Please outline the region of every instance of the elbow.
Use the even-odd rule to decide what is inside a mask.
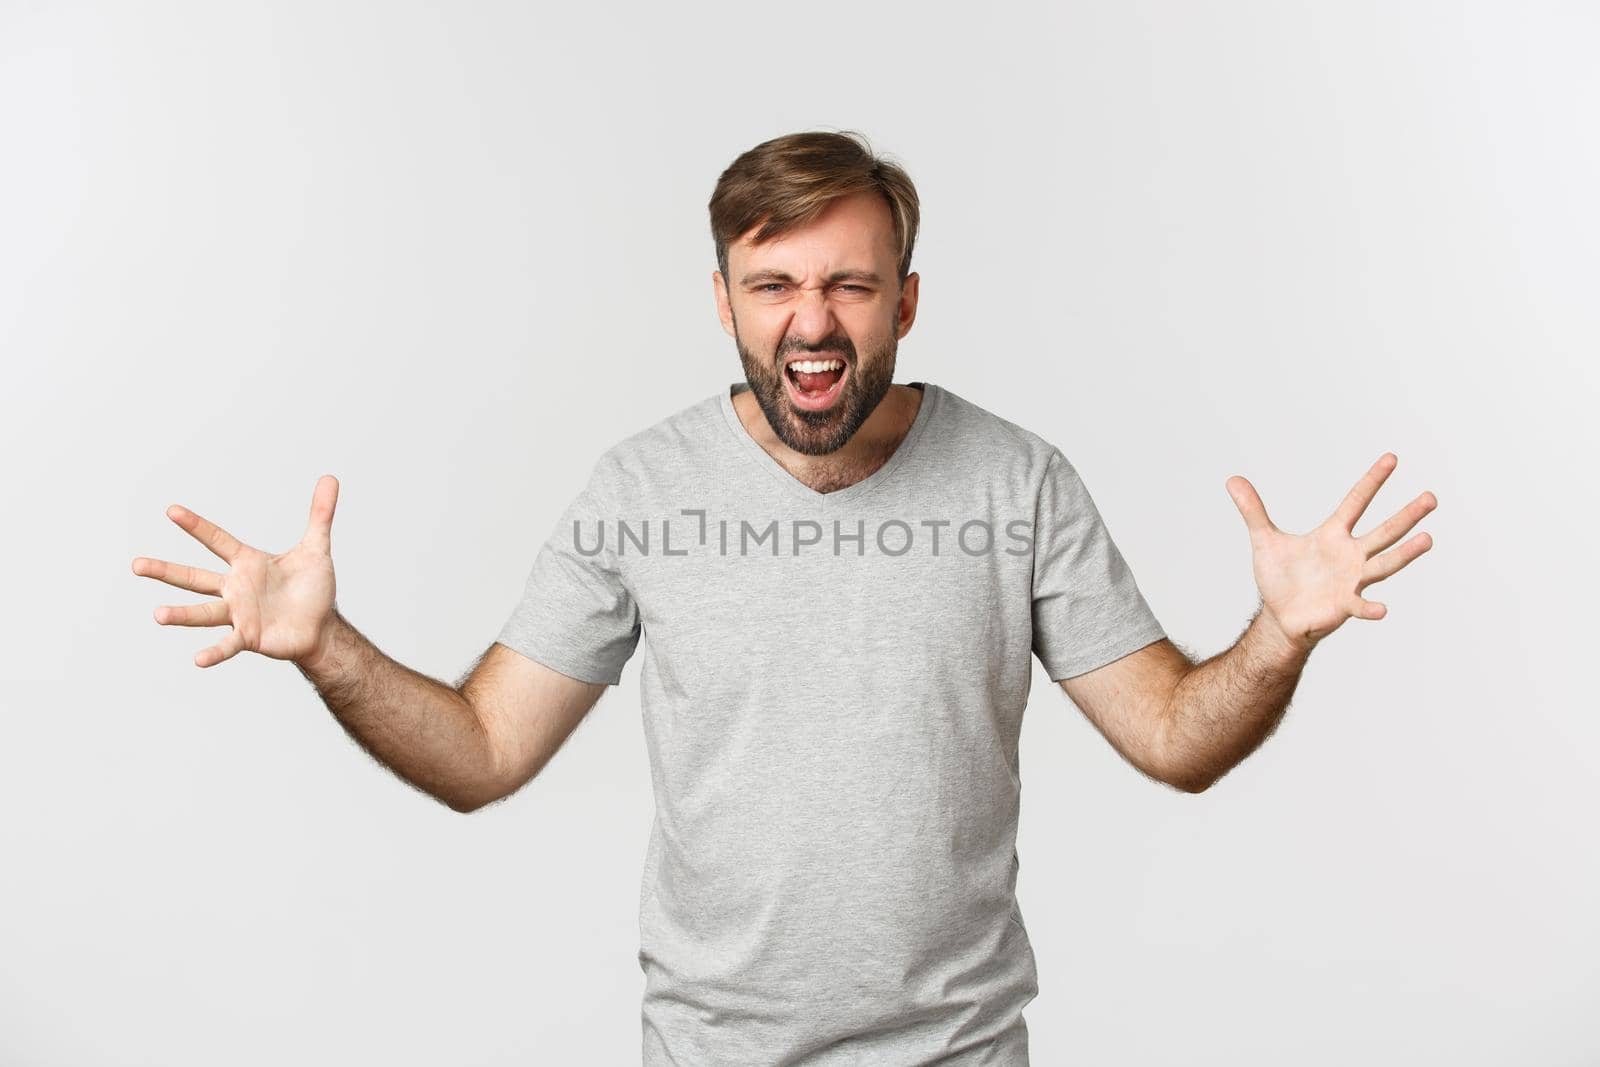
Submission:
[[[1198,794],[1206,792],[1222,775],[1209,769],[1191,762],[1165,760],[1160,762],[1160,773],[1152,776],[1166,785],[1188,794]]]
[[[496,797],[481,797],[477,798],[457,798],[447,799],[443,802],[452,810],[460,814],[467,815],[482,809],[500,798]]]
[[[476,758],[454,787],[437,797],[451,809],[459,814],[469,814],[507,797],[512,790],[504,789],[505,777],[500,756],[491,733],[477,710],[468,699],[467,704],[479,728],[478,733],[481,744]]]
[[[439,797],[451,810],[461,814],[470,814],[506,798],[507,792],[489,787],[466,792]]]
[[[1171,775],[1164,779],[1167,784],[1182,792],[1195,795],[1206,792],[1216,781],[1216,777],[1190,774],[1188,775]]]
[[[452,810],[461,814],[471,814],[505,797],[505,793],[484,789],[478,789],[459,793],[454,792],[438,796],[439,800]]]
[[[1191,758],[1186,758],[1175,737],[1173,703],[1177,690],[1175,686],[1162,706],[1153,744],[1153,763],[1159,772],[1152,776],[1163,783],[1187,794],[1205,793],[1223,774]]]
[[[1190,794],[1199,794],[1208,790],[1222,775],[1192,760],[1185,760],[1168,757],[1155,761],[1157,773],[1151,775],[1157,780],[1178,790]]]

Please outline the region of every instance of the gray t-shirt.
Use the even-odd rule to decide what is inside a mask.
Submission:
[[[644,1065],[1028,1064],[1024,1006],[1037,995],[1035,960],[1015,897],[1020,779],[1018,739],[1036,654],[1053,681],[1090,671],[1165,636],[1072,464],[1050,442],[930,382],[899,449],[871,476],[842,490],[819,494],[785,471],[742,427],[730,397],[739,382],[610,447],[535,559],[522,597],[497,640],[573,678],[615,684],[643,635],[642,710],[656,806],[640,895]]]

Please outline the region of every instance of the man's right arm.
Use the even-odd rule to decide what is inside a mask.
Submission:
[[[547,764],[607,687],[566,676],[498,643],[492,644],[464,680],[455,688],[415,671],[387,656],[335,610],[331,613],[314,650],[294,662],[347,733],[381,763],[409,783],[464,814],[512,794]]]
[[[245,651],[295,663],[351,737],[398,776],[458,811],[469,812],[514,792],[549,761],[607,686],[568,677],[496,641],[463,682],[453,687],[410,669],[382,653],[338,612],[330,533],[338,496],[338,479],[324,474],[317,481],[306,529],[299,543],[283,554],[270,554],[243,542],[205,517],[174,503],[166,516],[229,566],[224,572],[142,556],[131,561],[134,574],[214,598],[200,603],[157,606],[154,620],[167,627],[228,627],[227,633],[194,655],[195,666],[208,669]],[[559,635],[571,626],[544,608],[544,595],[525,596],[518,611]]]

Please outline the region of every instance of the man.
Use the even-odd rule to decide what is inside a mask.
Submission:
[[[231,566],[226,574],[136,558],[134,572],[219,598],[197,606],[157,608],[158,623],[233,627],[195,662],[208,667],[246,649],[296,663],[350,733],[395,772],[464,813],[511,794],[539,772],[644,641],[641,684],[656,806],[641,895],[642,1049],[646,1064],[1026,1064],[1025,1005],[1037,994],[1035,961],[1015,898],[1019,733],[1035,655],[1120,754],[1146,775],[1189,793],[1205,790],[1273,731],[1313,646],[1349,617],[1380,619],[1384,609],[1359,594],[1430,547],[1423,533],[1387,553],[1437,502],[1427,492],[1371,533],[1355,538],[1353,527],[1396,462],[1385,453],[1320,527],[1301,537],[1276,529],[1245,478],[1226,483],[1251,537],[1261,608],[1233,648],[1196,665],[1167,640],[1074,466],[1055,445],[931,382],[892,384],[898,343],[916,318],[919,277],[909,269],[920,213],[910,178],[850,135],[813,132],[781,137],[746,151],[721,176],[709,206],[719,268],[711,276],[720,319],[739,350],[745,378],[607,449],[534,561],[522,597],[494,643],[459,687],[444,686],[385,657],[336,611],[329,539],[338,483],[319,479],[304,540],[284,556],[267,556],[177,505],[168,514]]]

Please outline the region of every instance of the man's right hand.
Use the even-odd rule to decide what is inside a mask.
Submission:
[[[133,572],[184,589],[219,598],[192,605],[163,605],[155,609],[154,620],[164,625],[233,627],[227,636],[196,654],[195,665],[208,668],[246,649],[272,658],[300,662],[315,661],[324,653],[334,624],[335,580],[329,541],[339,482],[331,475],[322,475],[315,486],[308,525],[299,543],[281,555],[270,555],[244,543],[201,516],[177,504],[166,509],[168,517],[230,566],[226,574],[145,557],[133,559]]]

